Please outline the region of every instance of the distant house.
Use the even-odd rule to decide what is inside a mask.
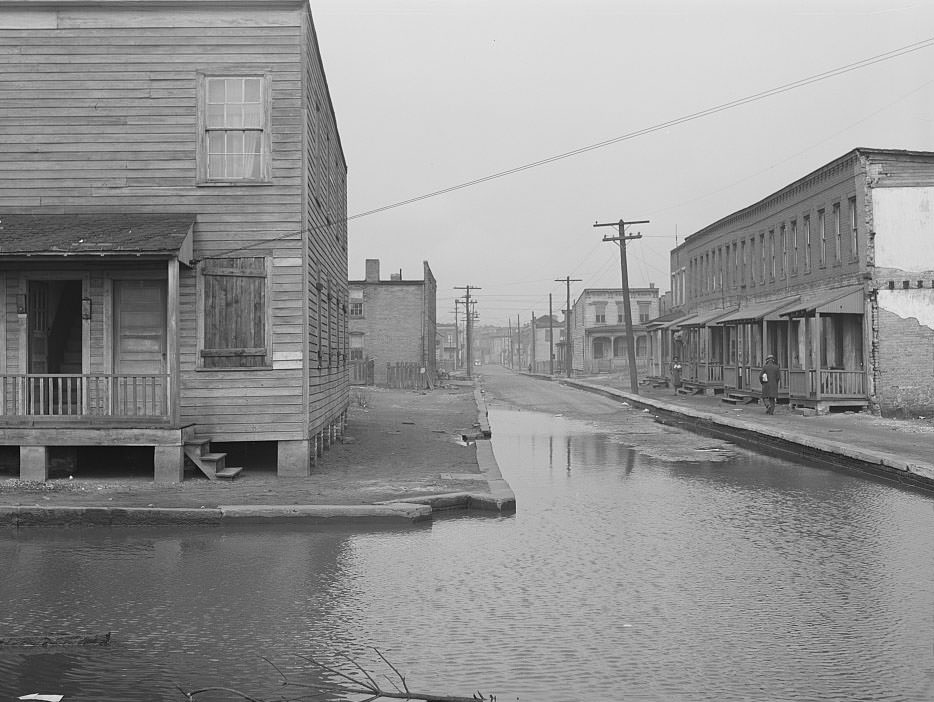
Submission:
[[[586,373],[621,372],[628,367],[628,354],[625,312],[625,295],[622,289],[599,289],[589,288],[584,290],[572,306],[571,316],[571,363],[574,371]],[[648,288],[630,288],[630,303],[636,358],[641,370],[647,373],[651,357],[646,324],[654,317],[658,317],[659,301],[659,290],[651,284]]]
[[[211,441],[237,446],[260,441],[269,450],[280,476],[308,476],[316,456],[342,431],[348,401],[347,361],[346,166],[307,0],[192,0],[183,4],[170,0],[17,0],[0,4],[0,103],[4,150],[0,172],[0,444],[19,448],[21,477],[42,480],[48,476],[49,451],[58,447],[105,445],[152,447],[154,476],[157,481],[181,481],[186,454],[211,479],[223,472],[225,456],[208,448]]]
[[[349,281],[349,336],[351,357],[357,362],[372,361],[376,385],[393,384],[395,371],[408,372],[407,365],[420,374],[422,369],[433,381],[436,374],[436,281],[427,262],[423,262],[423,278],[419,280],[404,280],[401,272],[392,274],[389,280],[380,280],[380,262],[376,259],[366,259],[365,280]]]
[[[459,357],[458,348],[463,341],[460,337],[464,333],[454,324],[438,324],[436,327],[435,356],[436,354],[436,368],[444,370],[449,372],[455,369]]]
[[[536,318],[529,337],[529,357],[533,372],[548,373],[555,367],[551,355],[563,329],[562,323],[557,317],[545,315]]]
[[[934,152],[857,148],[788,184],[772,194],[697,231],[671,252],[672,312],[682,315],[659,327],[682,357],[684,380],[732,398],[759,395],[761,367],[767,354],[775,355],[781,368],[780,393],[791,404],[823,411],[866,408],[887,415],[934,415],[934,245]]]

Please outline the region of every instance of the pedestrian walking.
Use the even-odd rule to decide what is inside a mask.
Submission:
[[[682,382],[682,366],[678,357],[674,356],[670,365],[670,369],[672,384],[676,393]]]
[[[775,356],[770,354],[766,358],[765,363],[760,378],[762,389],[762,396],[766,410],[766,414],[772,415],[774,413],[778,391],[779,377],[779,367],[776,361]]]

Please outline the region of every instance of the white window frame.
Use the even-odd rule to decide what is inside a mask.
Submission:
[[[269,183],[271,178],[271,76],[267,73],[258,73],[231,71],[225,72],[198,73],[198,116],[199,128],[197,157],[197,181],[199,185],[236,185]],[[258,79],[262,81],[261,92],[263,103],[261,127],[247,130],[232,129],[208,129],[207,120],[208,81],[212,79]],[[252,178],[215,177],[209,175],[208,136],[209,131],[261,131],[260,177]]]

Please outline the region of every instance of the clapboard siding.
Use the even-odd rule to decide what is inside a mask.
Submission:
[[[346,196],[343,190],[347,171],[341,148],[315,41],[305,44],[309,54],[304,63],[306,89],[304,93],[305,147],[303,151],[305,180],[304,192],[307,251],[306,281],[308,298],[307,314],[309,370],[308,414],[311,434],[317,433],[345,411],[349,403],[349,381],[346,346],[347,259],[346,250]],[[305,29],[311,36],[314,30],[309,24]]]
[[[202,313],[197,269],[181,268],[178,313],[180,422],[196,422],[201,432],[221,441],[307,438],[338,417],[347,407],[346,330],[346,167],[307,6],[250,9],[225,3],[196,2],[197,9],[118,10],[105,0],[83,8],[80,2],[66,0],[54,9],[0,10],[0,210],[24,213],[186,212],[196,215],[194,259],[237,255],[265,257],[269,301],[267,370],[206,370],[200,367],[198,315]],[[199,185],[196,159],[199,140],[198,81],[200,73],[262,73],[270,76],[270,182],[259,185]],[[317,277],[330,281],[329,338],[317,340]],[[90,279],[92,303],[106,305],[110,290],[103,278]],[[16,323],[15,306],[11,308],[11,281],[6,280],[6,330]],[[92,328],[92,345],[105,347],[104,322]],[[103,351],[96,351],[91,366],[104,368],[108,361]],[[6,360],[20,357],[7,332]],[[320,348],[329,348],[325,368],[318,369]],[[325,154],[316,150],[322,133],[330,147]]]

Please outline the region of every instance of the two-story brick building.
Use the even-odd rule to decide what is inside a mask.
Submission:
[[[156,480],[180,481],[186,454],[211,478],[224,471],[224,455],[208,450],[208,442],[269,447],[280,475],[307,476],[315,458],[341,430],[348,402],[345,337],[347,288],[346,165],[307,0],[5,0],[0,6],[0,131],[0,436],[5,446],[19,447],[21,476],[45,480],[50,449],[90,445],[151,447]]]
[[[775,354],[781,367],[780,392],[793,404],[826,410],[867,406],[884,414],[932,414],[934,408],[934,229],[934,153],[856,148],[761,200],[694,233],[670,253],[674,310],[684,315],[663,327],[682,354],[685,378],[730,392],[756,396],[760,389],[758,377],[766,354]]]
[[[586,288],[572,305],[571,316],[572,370],[585,373],[619,372],[628,367],[628,361],[624,291],[620,288]],[[659,305],[659,291],[653,284],[646,288],[630,288],[630,305],[637,363],[643,371],[647,371],[651,356],[646,324],[658,315]]]
[[[437,284],[427,261],[423,262],[423,279],[405,280],[401,271],[391,274],[389,280],[380,280],[380,262],[376,259],[366,259],[365,280],[349,281],[349,335],[350,353],[355,362],[369,361],[373,363],[375,384],[382,385],[389,383],[395,366],[416,366],[419,373],[423,368],[433,382],[436,374],[436,300]]]

